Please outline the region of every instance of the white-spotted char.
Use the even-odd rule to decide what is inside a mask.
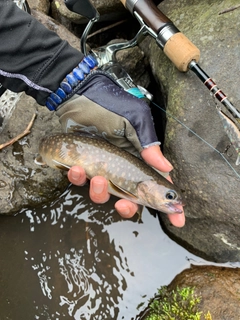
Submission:
[[[168,214],[175,213],[182,213],[182,199],[179,190],[171,183],[156,171],[140,159],[102,139],[86,135],[69,133],[67,134],[58,134],[45,137],[40,143],[39,152],[41,158],[37,160],[37,163],[46,164],[50,167],[64,169],[77,165],[83,167],[89,179],[97,175],[105,177],[108,181],[108,192],[121,198],[130,200],[140,205],[152,208]]]

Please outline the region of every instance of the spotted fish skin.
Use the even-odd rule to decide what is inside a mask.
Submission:
[[[168,214],[182,212],[181,204],[182,200],[179,190],[166,179],[140,159],[104,140],[80,134],[62,133],[44,137],[40,143],[39,148],[42,163],[54,168],[58,168],[62,166],[70,167],[76,165],[83,167],[89,179],[97,175],[105,177],[108,181],[108,192],[121,198],[128,199],[138,204],[152,208]]]
[[[224,129],[228,136],[237,153],[237,156],[236,165],[239,165],[240,163],[240,132],[236,125],[233,122],[227,115],[218,108],[217,109],[218,113],[223,123],[223,125]]]

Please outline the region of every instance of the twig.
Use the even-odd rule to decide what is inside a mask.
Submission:
[[[236,5],[238,6],[234,6],[224,10],[220,12],[219,11],[219,15],[233,11],[240,7],[240,5]]]
[[[22,138],[26,135],[30,133],[30,130],[32,126],[36,116],[36,113],[34,113],[34,114],[28,125],[24,131],[12,139],[5,143],[0,145],[0,150],[1,150],[6,147],[13,144],[14,143]]]
[[[100,29],[95,32],[94,32],[87,36],[87,40],[88,39],[98,34],[106,31],[114,27],[123,23],[127,21],[128,20],[122,20],[105,27],[104,27]]]

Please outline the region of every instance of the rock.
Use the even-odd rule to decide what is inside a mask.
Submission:
[[[50,5],[50,1],[48,0],[27,0],[28,3],[31,10],[33,9],[41,12],[45,14],[48,14],[49,13]]]
[[[69,182],[62,172],[48,168],[44,168],[34,163],[34,160],[37,155],[39,142],[40,138],[55,131],[61,131],[57,116],[50,112],[44,107],[38,106],[32,98],[22,93],[10,118],[0,136],[0,144],[4,143],[15,137],[24,131],[32,118],[33,114],[37,113],[37,117],[34,122],[30,134],[19,140],[12,145],[0,150],[1,156],[0,185],[0,214],[11,214],[15,213],[23,208],[35,206],[54,199],[65,189]]]
[[[201,297],[201,300],[199,309],[206,315],[209,311],[213,319],[223,320],[227,319],[238,320],[240,317],[239,301],[240,297],[240,268],[232,268],[208,266],[191,266],[191,268],[185,270],[178,275],[174,279],[167,289],[168,292],[175,291],[177,287],[181,288],[190,287],[194,287],[196,296]],[[137,319],[142,320],[146,319],[148,309],[141,313],[145,315]]]
[[[240,318],[239,300],[240,298],[240,268],[232,268],[208,266],[191,266],[191,268],[184,271],[175,278],[169,287],[170,290],[177,286],[181,287],[188,286],[195,287],[196,295],[202,295],[201,308],[206,314],[208,310],[212,313],[212,318],[220,320],[227,319],[236,320]]]
[[[71,22],[71,21],[75,21],[74,22],[79,19],[79,15],[70,11],[66,6],[64,2],[65,1],[53,1],[51,4],[52,17],[62,25],[68,29],[68,30],[72,31]],[[86,18],[85,21],[86,22],[87,22]]]
[[[240,261],[240,216],[239,177],[222,158],[221,154],[230,143],[216,110],[215,103],[208,90],[192,72],[180,73],[167,58],[153,40],[149,40],[149,46],[145,52],[149,57],[151,67],[157,82],[162,83],[163,91],[167,105],[168,119],[167,123],[164,150],[166,156],[173,164],[175,169],[172,174],[173,180],[183,191],[186,203],[185,210],[187,218],[185,227],[181,229],[173,227],[164,217],[164,224],[169,235],[195,253],[207,259],[220,262],[235,261]],[[175,1],[169,0],[162,3],[159,7],[177,26],[201,51],[200,65],[217,83],[234,103],[238,107],[240,100],[239,84],[236,80],[240,70],[239,35],[239,8],[235,10],[219,15],[219,13],[225,9],[233,7],[234,2],[229,0],[224,2],[206,1],[179,1],[177,6]],[[178,119],[219,151],[219,154],[182,125],[177,122],[172,116]],[[236,151],[231,148],[232,157],[225,156],[236,171],[240,174],[240,168],[235,165],[236,157]]]

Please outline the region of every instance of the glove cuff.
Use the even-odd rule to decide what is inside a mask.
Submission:
[[[82,61],[78,64],[78,66],[73,69],[71,73],[67,74],[66,76],[60,84],[60,86],[56,91],[51,93],[48,97],[45,104],[47,108],[51,111],[56,111],[60,104],[61,104],[67,100],[68,100],[72,93],[75,88],[76,87],[84,80],[86,76],[90,74],[93,69],[97,67],[98,63],[95,58],[91,55],[89,55],[84,57]]]

